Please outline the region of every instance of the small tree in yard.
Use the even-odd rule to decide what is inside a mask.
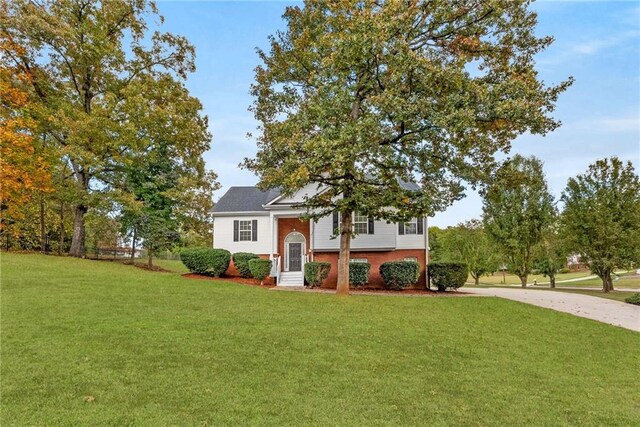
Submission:
[[[604,293],[613,290],[612,271],[617,267],[636,265],[640,262],[640,180],[630,162],[623,163],[619,158],[613,158],[599,160],[590,166],[585,174],[570,178],[562,196],[565,207],[562,217],[563,231],[569,245],[569,249],[578,253],[588,261],[591,271],[602,279]]]
[[[261,188],[278,187],[287,196],[310,184],[324,190],[305,198],[299,207],[307,210],[307,217],[316,219],[339,211],[341,220],[333,234],[340,237],[337,294],[348,294],[350,246],[353,235],[352,216],[356,211],[365,216],[396,222],[434,214],[464,196],[463,180],[474,185],[484,181],[496,162],[495,153],[509,151],[512,139],[525,132],[543,135],[560,125],[550,117],[558,96],[572,81],[546,87],[537,77],[533,57],[552,43],[552,38],[535,36],[536,14],[528,9],[528,0],[509,0],[456,5],[447,0],[400,1],[349,0],[338,2],[306,1],[302,7],[288,7],[285,13],[286,29],[272,37],[270,52],[258,52],[264,64],[257,67],[253,111],[261,125],[256,159],[245,159],[244,166],[259,175]],[[422,187],[409,189],[400,182],[418,180]]]
[[[494,183],[484,192],[483,217],[486,230],[502,250],[509,261],[510,270],[521,279],[522,287],[526,287],[527,278],[532,268],[536,247],[542,241],[544,229],[550,224],[554,214],[553,198],[549,193],[540,160],[534,157],[524,157],[516,154],[513,159],[506,162],[497,172]]]
[[[558,227],[558,223],[557,218],[543,233],[542,240],[538,247],[534,263],[535,268],[544,276],[549,278],[550,284],[550,288],[555,288],[556,280],[556,276],[560,270],[566,267],[568,254],[565,244],[560,235]]]
[[[444,231],[440,237],[442,254],[439,258],[440,261],[444,260],[464,263],[468,268],[469,272],[474,279],[475,285],[479,285],[480,276],[497,271],[499,264],[496,245],[491,240],[485,231],[481,221],[477,220],[470,220],[455,227],[451,227]]]

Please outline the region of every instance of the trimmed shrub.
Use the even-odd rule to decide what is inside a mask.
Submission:
[[[558,274],[567,274],[571,272],[568,268],[562,268],[558,270]]]
[[[456,289],[464,285],[468,277],[469,273],[467,264],[452,262],[433,262],[428,265],[428,273],[430,282],[440,291],[445,291],[447,288]]]
[[[640,305],[640,293],[635,293],[625,299],[625,302],[636,305]]]
[[[202,248],[188,248],[181,251],[180,257],[184,265],[193,273],[209,275],[216,277],[221,276],[227,269],[230,263],[231,255],[229,251],[222,249]]]
[[[253,276],[248,265],[248,263],[250,260],[259,258],[259,256],[253,253],[239,252],[234,253],[232,257],[234,265],[239,272],[242,277],[249,278]]]
[[[257,259],[251,259],[247,262],[250,272],[252,276],[260,281],[260,285],[262,285],[265,278],[269,276],[272,266],[272,261],[267,259],[255,258]]]
[[[328,262],[307,262],[305,265],[304,272],[305,284],[312,288],[321,286],[323,282],[328,276],[332,265]]]
[[[386,262],[381,265],[379,270],[384,282],[386,288],[393,290],[402,290],[417,283],[420,275],[420,266],[418,262],[412,261],[392,261],[390,262]]]
[[[349,284],[355,288],[359,288],[363,287],[368,283],[371,264],[367,262],[350,262],[349,267]]]

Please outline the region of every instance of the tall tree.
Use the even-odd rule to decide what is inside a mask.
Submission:
[[[527,278],[532,269],[536,247],[541,242],[545,228],[550,224],[555,210],[552,196],[550,195],[544,175],[542,162],[538,158],[516,155],[499,169],[492,184],[484,191],[483,218],[485,229],[502,250],[509,261],[509,267],[513,273],[519,276],[523,288],[527,283]]]
[[[30,81],[33,92],[42,108],[39,120],[70,166],[75,182],[74,219],[73,234],[70,255],[83,256],[85,243],[85,214],[94,203],[93,192],[107,183],[114,167],[124,162],[129,153],[136,150],[135,140],[130,139],[129,119],[119,111],[129,97],[144,94],[149,85],[155,85],[159,77],[168,73],[183,79],[194,70],[194,50],[185,38],[156,31],[149,35],[146,19],[147,15],[157,15],[155,3],[145,0],[44,0],[40,1],[14,0],[4,8],[1,23],[3,32],[10,41],[25,47],[23,52],[3,51],[16,67],[32,75]],[[140,93],[133,93],[130,89],[135,83]]]
[[[26,218],[23,207],[32,198],[40,197],[51,190],[51,176],[48,156],[38,137],[37,123],[32,119],[33,101],[29,96],[28,85],[32,76],[27,72],[13,65],[9,60],[9,55],[22,55],[25,49],[12,41],[4,33],[0,32],[0,212],[0,233],[10,233],[17,230],[8,230],[9,225]],[[1,14],[5,7],[0,7]]]
[[[138,148],[137,152],[128,157],[130,161],[118,169],[111,184],[118,190],[122,207],[120,220],[127,232],[132,236],[134,246],[136,239],[141,238],[149,256],[149,267],[153,266],[152,259],[159,251],[168,249],[178,241],[180,234],[206,227],[210,231],[209,212],[212,206],[212,192],[218,187],[215,174],[206,170],[202,155],[208,149],[211,136],[207,129],[207,118],[202,115],[202,104],[190,95],[184,86],[169,75],[155,77],[155,84],[151,85],[143,81],[130,87],[132,93],[126,102],[123,111],[129,119],[132,132],[130,136]]]
[[[611,275],[615,267],[628,267],[640,264],[640,180],[630,161],[625,163],[616,157],[599,160],[589,166],[587,172],[574,178],[570,178],[561,198],[565,206],[562,215],[564,234],[570,245],[570,249],[588,260],[591,271],[602,279],[604,293],[614,289]]]
[[[538,79],[533,57],[553,42],[551,37],[535,37],[536,14],[528,9],[529,0],[510,0],[466,2],[454,6],[449,0],[419,1],[352,0],[333,2],[306,0],[303,7],[288,7],[284,15],[287,29],[270,38],[270,52],[258,52],[264,64],[256,69],[253,112],[261,125],[256,159],[246,159],[243,165],[259,175],[262,188],[278,187],[287,195],[311,183],[325,190],[300,203],[311,219],[339,212],[342,221],[335,232],[340,238],[337,293],[348,294],[348,268],[352,235],[352,214],[356,211],[380,220],[401,221],[438,212],[465,195],[463,181],[476,185],[495,164],[495,152],[508,151],[512,140],[524,131],[543,135],[560,125],[550,117],[558,95],[568,87],[570,81],[547,87]],[[421,189],[408,189],[399,182],[417,180],[421,182]]]
[[[462,262],[468,265],[470,273],[474,280],[477,286],[481,276],[490,273],[495,272],[498,268],[499,261],[496,250],[497,249],[485,231],[481,220],[471,220],[453,227],[448,228],[441,238],[441,246],[443,254],[443,260],[450,261]]]

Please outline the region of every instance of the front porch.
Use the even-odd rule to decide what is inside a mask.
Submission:
[[[274,277],[278,286],[304,286],[304,264],[313,260],[311,221],[301,221],[298,213],[289,212],[280,214],[272,212],[270,218],[272,241],[270,258],[273,262],[271,276]]]

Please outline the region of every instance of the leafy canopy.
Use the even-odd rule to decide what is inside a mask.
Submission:
[[[261,187],[278,187],[290,194],[312,182],[326,190],[303,200],[311,217],[320,217],[336,210],[347,213],[357,210],[369,216],[397,220],[441,211],[463,195],[462,180],[475,184],[483,180],[495,164],[494,153],[509,150],[513,138],[526,131],[543,135],[560,125],[550,116],[558,96],[570,85],[571,79],[551,87],[540,81],[534,68],[534,56],[552,43],[552,38],[535,36],[536,14],[528,9],[528,0],[486,1],[454,6],[450,1],[352,1],[306,1],[302,7],[288,7],[285,14],[286,29],[271,36],[269,51],[259,51],[263,64],[256,69],[253,112],[261,125],[256,159],[245,159],[244,166],[260,175]],[[420,190],[404,190],[398,180],[417,180],[423,185]]]
[[[590,165],[586,173],[569,179],[562,196],[565,207],[562,217],[564,233],[571,249],[588,260],[591,270],[603,279],[605,290],[609,290],[607,286],[611,285],[610,276],[614,268],[640,264],[640,180],[630,161],[624,162],[616,157],[599,160]]]
[[[494,183],[484,192],[483,213],[484,226],[488,233],[501,249],[509,261],[510,270],[520,277],[524,285],[527,276],[531,271],[537,245],[541,242],[545,228],[550,224],[555,212],[554,201],[549,191],[544,175],[542,162],[534,157],[525,157],[516,155],[502,166],[496,174]]]

